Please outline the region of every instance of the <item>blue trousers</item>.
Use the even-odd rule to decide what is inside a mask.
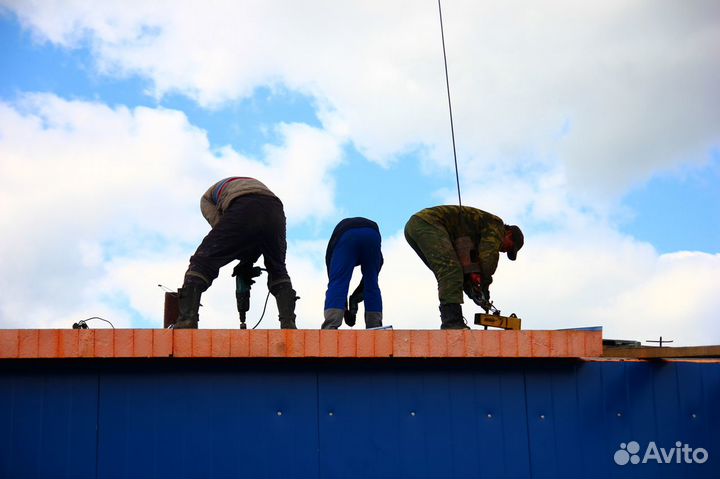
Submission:
[[[372,228],[354,228],[345,232],[338,241],[335,247],[330,261],[329,280],[324,309],[346,309],[349,286],[354,268],[359,265],[361,269],[364,283],[365,312],[382,312],[382,300],[378,280],[379,273],[383,263],[383,259],[381,251],[381,235]]]

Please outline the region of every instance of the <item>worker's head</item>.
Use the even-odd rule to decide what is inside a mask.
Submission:
[[[518,226],[514,225],[505,225],[505,233],[501,243],[500,252],[506,252],[509,259],[515,261],[517,256],[517,253],[522,247],[524,243],[524,235]]]

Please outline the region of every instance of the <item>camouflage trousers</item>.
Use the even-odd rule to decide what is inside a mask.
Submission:
[[[417,216],[413,215],[407,223],[404,232],[406,240],[423,261],[432,271],[437,279],[439,300],[441,304],[463,304],[463,270],[448,233],[442,228],[430,224]]]

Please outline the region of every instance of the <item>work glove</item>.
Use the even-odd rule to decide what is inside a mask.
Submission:
[[[351,327],[355,326],[355,322],[357,318],[357,313],[358,305],[357,301],[354,301],[354,297],[350,296],[350,303],[345,309],[345,313],[342,315],[345,320],[345,324]]]
[[[244,263],[240,262],[234,267],[232,277],[239,276],[250,286],[256,282],[252,278],[259,277],[262,273],[262,268],[258,267],[254,267],[251,263]]]
[[[355,310],[346,309],[344,312],[344,320],[347,326],[352,327],[356,324],[357,307],[356,306]]]
[[[464,282],[464,290],[468,297],[487,312],[490,308],[490,298],[489,285],[492,280],[484,282],[482,276],[478,273],[470,273],[466,278]]]
[[[349,296],[349,304],[344,313],[344,320],[347,326],[352,327],[356,324],[356,318],[358,310],[359,303],[364,300],[364,279],[361,279],[359,284],[353,293]]]

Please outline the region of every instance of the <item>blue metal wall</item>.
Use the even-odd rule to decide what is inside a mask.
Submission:
[[[9,361],[0,364],[0,478],[122,478],[341,477],[589,477],[720,478],[720,363],[661,362],[588,362],[561,360],[321,360],[319,361],[177,360]],[[709,458],[704,464],[616,464],[612,457],[622,444],[632,440],[671,449],[677,441],[708,450]]]

